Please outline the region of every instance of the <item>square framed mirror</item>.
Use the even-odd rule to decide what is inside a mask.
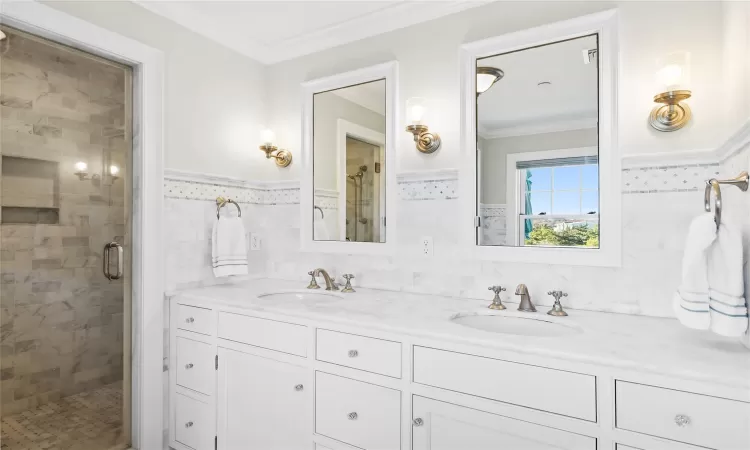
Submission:
[[[576,265],[618,266],[620,262],[620,156],[616,138],[616,75],[617,71],[616,12],[608,11],[468,44],[462,47],[462,111],[464,127],[461,182],[462,211],[466,216],[465,243],[471,254],[482,259]]]
[[[397,62],[391,62],[303,83],[303,183],[301,191],[301,240],[303,250],[343,253],[392,254],[395,244],[394,230],[396,185],[395,168],[395,143]]]

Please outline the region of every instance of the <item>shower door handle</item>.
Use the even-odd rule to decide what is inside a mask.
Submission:
[[[103,255],[103,272],[105,277],[110,280],[116,280],[121,278],[123,274],[124,259],[122,246],[116,242],[112,242],[105,244]],[[116,271],[113,275],[111,271],[111,253],[113,249],[116,251]]]

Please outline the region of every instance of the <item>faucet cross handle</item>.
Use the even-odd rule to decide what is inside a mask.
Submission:
[[[551,310],[547,314],[552,316],[556,316],[563,317],[568,315],[563,309],[561,302],[561,297],[566,297],[569,295],[559,290],[548,291],[548,295],[552,295],[555,300],[554,304]]]
[[[346,281],[346,283],[344,287],[341,292],[344,293],[351,293],[356,292],[352,287],[351,283],[351,279],[355,278],[356,277],[352,274],[344,274],[343,277]]]
[[[505,291],[506,289],[498,285],[488,287],[488,290],[493,291],[495,294],[492,303],[487,307],[494,310],[502,310],[507,309],[502,303],[500,296],[499,297],[500,292]]]
[[[314,271],[311,271],[307,274],[311,276],[311,280],[308,286],[307,285],[307,289],[319,289],[320,287],[317,283],[316,278],[314,274]]]

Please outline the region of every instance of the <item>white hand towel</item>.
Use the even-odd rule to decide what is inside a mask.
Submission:
[[[716,227],[713,214],[707,213],[694,218],[689,228],[682,265],[682,283],[673,298],[673,308],[677,317],[682,324],[692,329],[709,329],[711,318],[709,311],[709,285],[707,271],[707,261],[709,249],[716,238]]]
[[[742,336],[748,328],[748,311],[744,294],[743,244],[740,228],[727,216],[722,221],[718,231],[717,239],[708,250],[707,267],[709,290],[710,330],[717,334],[729,337]]]
[[[244,226],[241,217],[220,217],[214,224],[212,235],[212,264],[215,277],[224,277],[234,275],[244,275],[248,274],[247,249]]]

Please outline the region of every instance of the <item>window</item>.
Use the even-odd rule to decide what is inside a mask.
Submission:
[[[596,156],[576,156],[549,159],[516,161],[518,199],[516,237],[518,245],[533,246],[554,246],[599,248],[599,184],[598,161]]]

